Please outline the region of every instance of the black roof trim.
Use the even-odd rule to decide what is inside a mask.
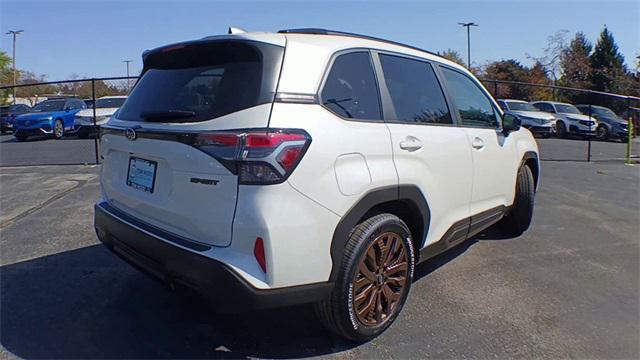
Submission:
[[[298,28],[296,29],[289,29],[279,30],[278,33],[288,34],[286,33],[295,34],[302,34],[325,35],[330,35],[350,37],[363,39],[382,42],[385,43],[400,46],[419,51],[427,53],[432,55],[442,57],[436,53],[423,49],[402,43],[380,38],[364,35],[359,34],[333,30],[318,28]]]

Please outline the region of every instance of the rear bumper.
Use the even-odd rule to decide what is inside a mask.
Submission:
[[[165,237],[155,228],[144,229],[145,225],[134,219],[125,219],[126,215],[118,212],[104,202],[95,205],[94,225],[99,238],[111,251],[130,264],[164,283],[186,286],[208,297],[220,311],[236,312],[267,308],[281,307],[320,301],[330,294],[334,284],[327,282],[297,286],[264,290],[255,288],[240,276],[230,267],[222,262],[200,254],[196,250],[190,251],[183,248],[186,244],[179,246],[173,242],[179,240],[169,234]]]

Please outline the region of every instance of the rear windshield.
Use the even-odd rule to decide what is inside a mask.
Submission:
[[[119,112],[118,119],[133,121],[188,122],[195,122],[208,120],[261,104],[273,102],[284,49],[284,47],[257,42],[219,40],[190,43],[156,50],[146,56],[143,74]]]

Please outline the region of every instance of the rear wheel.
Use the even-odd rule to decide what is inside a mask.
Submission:
[[[53,133],[54,138],[57,139],[61,139],[64,135],[64,126],[62,120],[58,119],[57,119],[54,124]]]
[[[380,214],[366,220],[355,227],[347,243],[339,274],[333,291],[329,298],[315,305],[317,315],[321,322],[331,331],[350,340],[365,341],[374,338],[388,328],[399,314],[409,293],[414,271],[414,254],[409,231],[405,223],[393,214]]]
[[[509,212],[501,221],[499,225],[506,234],[514,236],[518,236],[528,229],[532,220],[534,206],[535,188],[533,175],[531,169],[526,164],[520,167],[517,175],[516,188],[514,203]]]

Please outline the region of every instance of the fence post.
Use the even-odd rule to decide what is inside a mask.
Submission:
[[[587,138],[588,142],[587,157],[587,162],[590,162],[591,158],[591,134],[588,134]],[[589,108],[588,115],[590,120],[591,120],[592,114],[591,100],[590,102],[589,100]]]
[[[631,165],[631,152],[632,146],[633,134],[635,130],[633,127],[633,119],[631,105],[631,98],[627,97],[627,105],[628,121],[627,130],[628,134],[626,150],[626,163],[627,165]]]
[[[93,124],[95,130],[97,128],[96,113],[96,103],[95,82],[95,78],[92,78],[91,81],[92,92],[92,96],[93,104],[92,103],[93,111]],[[99,134],[94,137],[95,165],[99,164],[99,147],[98,142],[99,138]]]

